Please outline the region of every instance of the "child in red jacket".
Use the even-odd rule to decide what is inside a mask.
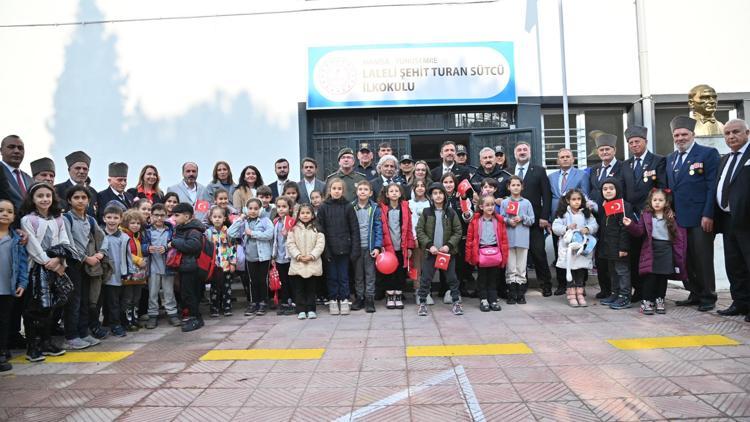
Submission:
[[[480,213],[475,214],[468,227],[465,253],[467,263],[478,266],[478,276],[477,283],[480,302],[480,310],[484,312],[502,310],[497,298],[497,289],[495,284],[499,277],[501,268],[506,266],[509,250],[507,234],[503,217],[495,211],[494,196],[486,195],[480,201]]]
[[[395,272],[389,275],[382,276],[383,287],[386,291],[386,308],[391,309],[403,309],[403,290],[405,285],[407,272],[405,268],[416,244],[412,228],[412,220],[411,211],[402,186],[394,183],[383,188],[380,193],[379,202],[381,210],[381,217],[383,237],[383,250],[395,253],[399,264]]]

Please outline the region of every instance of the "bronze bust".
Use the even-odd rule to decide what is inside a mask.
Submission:
[[[697,121],[694,132],[696,136],[723,136],[723,124],[714,117],[718,104],[716,91],[709,85],[702,84],[694,87],[689,91],[688,98],[688,104],[693,114],[693,118]]]

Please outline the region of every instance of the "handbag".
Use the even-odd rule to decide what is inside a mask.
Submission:
[[[496,246],[486,246],[479,249],[478,262],[478,267],[483,268],[500,267],[502,263],[502,253],[500,247]]]
[[[278,293],[281,288],[281,282],[279,273],[275,262],[272,262],[271,267],[268,274],[268,282],[269,288],[274,294],[274,303],[278,305]]]
[[[182,253],[175,248],[172,248],[168,250],[166,258],[165,265],[169,268],[177,270],[180,266],[182,258]]]

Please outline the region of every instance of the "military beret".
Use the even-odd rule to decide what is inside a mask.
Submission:
[[[670,128],[673,133],[676,129],[686,129],[692,132],[694,131],[697,121],[687,116],[682,116],[677,116],[672,119],[670,123]]]
[[[31,162],[30,165],[33,177],[40,173],[45,171],[55,173],[55,165],[53,160],[45,157]]]

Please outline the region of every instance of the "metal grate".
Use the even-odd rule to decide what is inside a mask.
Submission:
[[[356,132],[370,132],[374,130],[374,124],[373,119],[369,116],[351,116],[347,117],[334,117],[336,118],[323,117],[315,118],[313,123],[314,133],[333,133]]]
[[[448,123],[449,129],[464,129],[487,128],[510,129],[515,127],[515,117],[513,111],[503,111],[499,112],[473,112],[455,113],[449,115]]]
[[[443,130],[445,125],[443,115],[444,114],[433,113],[429,114],[379,114],[377,121],[378,131],[396,131],[419,130]]]
[[[385,142],[390,143],[394,155],[398,160],[404,154],[411,154],[411,148],[408,136],[362,136],[354,136],[354,145],[359,145],[360,142],[369,142],[373,149],[375,163],[377,164],[378,158],[377,150],[380,143]]]
[[[345,137],[313,137],[315,158],[318,162],[318,177],[325,180],[327,176],[338,170],[338,152],[345,147],[352,147],[354,143]]]
[[[493,148],[498,145],[502,145],[505,150],[507,167],[511,167],[515,165],[513,150],[519,142],[526,142],[532,145],[532,151],[534,146],[533,139],[533,130],[519,130],[500,133],[485,134],[479,133],[474,133],[470,149],[470,153],[472,157],[478,157],[481,149],[485,147]],[[534,156],[532,153],[532,160],[534,160]]]

